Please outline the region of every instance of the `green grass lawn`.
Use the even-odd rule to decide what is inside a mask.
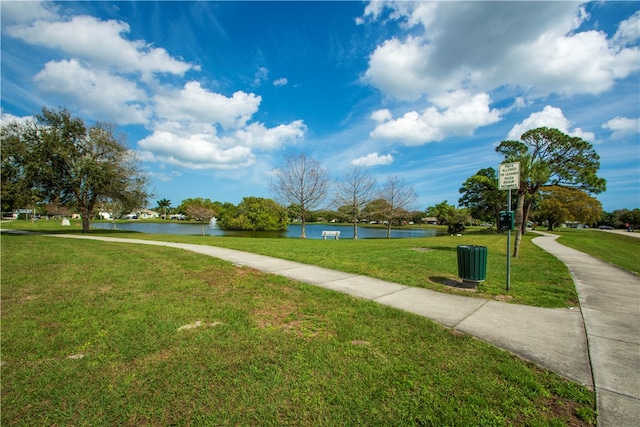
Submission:
[[[582,229],[562,228],[552,231],[560,236],[557,241],[562,244],[580,251],[584,252],[609,263],[620,267],[637,275],[640,273],[640,239],[634,237],[601,231],[596,229]]]
[[[412,286],[453,293],[530,305],[555,308],[578,305],[577,292],[567,268],[557,259],[531,243],[529,234],[523,238],[520,258],[511,260],[511,290],[506,292],[506,236],[480,229],[467,233],[463,237],[447,236],[405,239],[321,240],[305,239],[261,239],[205,236],[157,235],[94,229],[92,235],[113,235],[143,239],[213,245],[257,253],[377,278]],[[487,277],[474,293],[446,285],[452,280],[458,280],[456,247],[462,244],[482,245],[488,247]],[[72,221],[72,227],[61,227],[57,221],[41,221],[34,223],[19,221],[7,223],[7,227],[29,228],[35,231],[56,232],[79,232],[80,227]]]
[[[537,306],[555,308],[578,305],[576,290],[568,270],[561,262],[532,243],[531,239],[537,236],[532,232],[523,237],[520,258],[512,259],[511,274],[511,290],[506,292],[506,236],[477,228],[467,231],[463,237],[450,236],[404,239],[327,240],[275,239],[261,239],[226,237],[167,235],[157,235],[94,229],[91,234],[102,235],[115,235],[122,237],[213,245],[247,251],[378,278],[411,286],[426,288],[439,291]],[[583,251],[610,263],[635,272],[640,270],[639,239],[593,230],[561,229],[559,242]],[[458,280],[456,246],[461,244],[472,244],[486,246],[488,250],[487,281],[481,283],[475,293],[450,287],[445,284],[450,280]],[[6,228],[15,228],[54,233],[67,232],[81,232],[79,223],[72,222],[72,227],[61,227],[58,221],[41,221],[34,223],[23,221],[15,221],[1,224]]]
[[[1,425],[66,425],[107,426],[118,425],[370,425],[485,425],[489,426],[516,425],[544,426],[585,425],[595,422],[593,392],[525,362],[480,340],[448,330],[426,319],[405,312],[178,249],[27,235],[2,235]],[[413,268],[429,258],[412,258],[414,250],[387,242],[372,242],[371,253],[383,264],[406,258]],[[293,242],[288,246],[312,255],[330,248],[353,251],[360,242]],[[450,254],[452,245],[442,241],[419,255]],[[499,251],[489,236],[478,236],[494,253]],[[426,247],[426,240],[412,244]]]
[[[512,259],[510,292],[506,292],[506,236],[481,231],[476,233],[469,233],[462,237],[450,236],[404,239],[331,240],[271,239],[258,239],[227,237],[163,235],[155,235],[136,233],[121,233],[117,236],[212,245],[256,253],[368,276],[416,287],[420,287],[439,291],[537,306],[557,308],[578,305],[577,292],[567,268],[557,259],[531,243],[531,236],[526,236],[523,240],[520,259]],[[482,245],[488,247],[487,279],[478,286],[477,293],[448,286],[447,282],[458,279],[456,247],[462,244]]]

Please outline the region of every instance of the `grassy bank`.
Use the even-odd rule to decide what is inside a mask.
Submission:
[[[634,237],[600,231],[595,229],[580,229],[563,228],[552,231],[560,236],[558,242],[564,245],[589,254],[604,261],[622,268],[637,275],[640,273],[640,239]]]
[[[476,339],[447,330],[426,319],[366,301],[222,262],[216,259],[174,249],[24,235],[2,235],[2,247],[2,425],[438,425],[585,425],[595,420],[593,392],[533,366]],[[339,242],[317,242],[328,246]]]

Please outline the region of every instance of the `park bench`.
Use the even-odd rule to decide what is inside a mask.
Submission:
[[[340,235],[340,231],[322,231],[322,237],[323,237],[325,241],[327,237],[333,237],[337,240],[338,240]]]

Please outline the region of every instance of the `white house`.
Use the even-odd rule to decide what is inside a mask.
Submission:
[[[156,212],[151,210],[145,209],[140,209],[138,212],[138,218],[145,219],[155,219],[159,218],[160,214]]]

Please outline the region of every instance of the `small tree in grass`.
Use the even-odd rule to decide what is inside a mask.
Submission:
[[[339,213],[345,214],[352,223],[354,232],[353,239],[357,239],[357,226],[360,213],[365,206],[372,198],[376,183],[374,179],[367,173],[366,169],[361,166],[353,166],[347,171],[342,179],[336,185],[337,189],[335,195],[335,204],[339,206]]]
[[[391,235],[391,229],[393,220],[406,217],[408,209],[410,210],[417,197],[412,186],[408,185],[404,180],[396,176],[389,176],[385,185],[380,192],[380,198],[386,202],[386,206],[381,214],[387,222],[387,234],[386,238],[389,239]]]
[[[306,235],[305,225],[309,212],[314,210],[326,199],[329,182],[328,173],[316,159],[309,157],[304,153],[286,157],[284,165],[275,171],[275,178],[269,185],[276,201],[285,206],[295,205],[299,210],[302,225],[300,238],[305,239]]]

